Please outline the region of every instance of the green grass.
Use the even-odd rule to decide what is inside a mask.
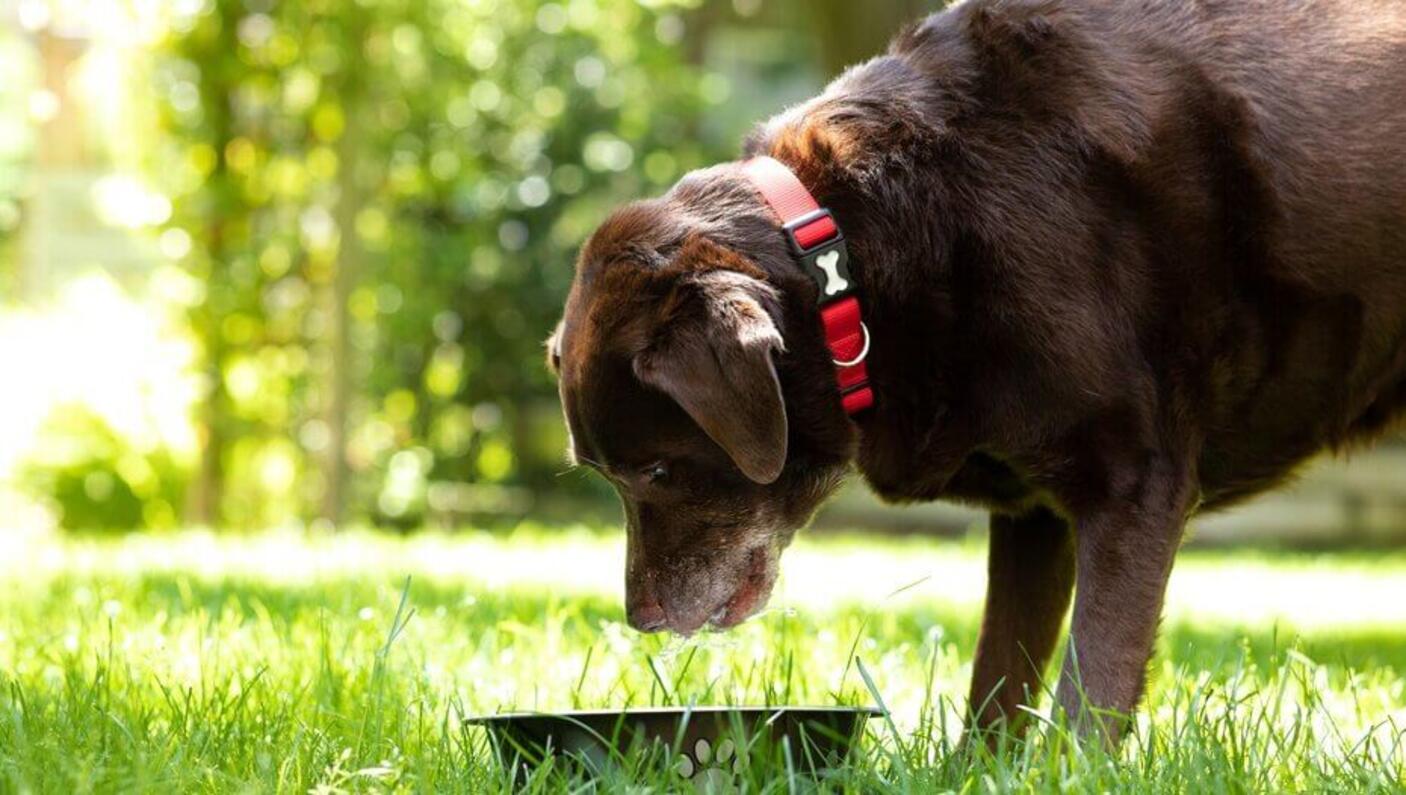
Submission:
[[[619,622],[620,540],[578,529],[562,534],[529,529],[509,537],[428,535],[404,539],[372,535],[218,537],[196,534],[103,541],[0,535],[0,791],[499,791],[511,788],[478,729],[462,728],[461,716],[507,710],[687,703],[861,703],[871,700],[864,673],[892,712],[892,723],[875,720],[857,756],[823,785],[859,792],[1148,791],[1401,791],[1406,785],[1406,554],[1323,555],[1188,552],[1178,566],[1147,703],[1128,742],[1112,757],[1050,725],[994,754],[956,749],[982,590],[982,548],[977,542],[806,540],[788,554],[777,608],[730,634],[685,643],[635,635]],[[605,790],[678,791],[678,782],[656,757],[640,754],[603,786]],[[749,790],[814,789],[777,764],[750,768]],[[529,784],[543,791],[580,790],[563,769],[541,769]]]

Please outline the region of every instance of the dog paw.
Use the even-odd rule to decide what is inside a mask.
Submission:
[[[692,784],[695,792],[716,795],[739,792],[738,779],[743,770],[744,761],[731,740],[724,739],[715,746],[706,739],[700,739],[693,744],[691,756],[687,749],[680,753],[674,765],[675,772]]]

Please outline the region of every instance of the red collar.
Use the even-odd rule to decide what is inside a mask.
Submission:
[[[874,399],[865,364],[870,348],[869,332],[862,320],[861,307],[848,266],[848,254],[843,235],[829,210],[821,208],[811,194],[787,166],[770,157],[758,157],[742,163],[742,170],[778,216],[791,249],[801,266],[816,282],[826,341],[836,368],[836,380],[844,409],[851,417],[873,406]]]

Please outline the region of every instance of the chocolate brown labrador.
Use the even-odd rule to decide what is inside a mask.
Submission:
[[[1230,505],[1285,480],[1305,458],[1376,437],[1406,409],[1406,5],[1390,0],[970,0],[900,33],[887,53],[843,74],[822,95],[760,126],[744,150],[785,162],[843,227],[872,342],[867,363],[877,403],[853,420],[843,413],[817,310],[817,285],[797,267],[774,214],[733,162],[688,174],[664,196],[618,209],[583,247],[561,325],[549,342],[576,461],[597,470],[619,490],[628,530],[627,620],[642,631],[732,627],[760,609],[772,589],[781,550],[852,467],[887,501],[967,501],[991,510],[988,594],[971,687],[972,718],[982,727],[1012,717],[1036,692],[1073,596],[1071,640],[1056,697],[1078,725],[1117,734],[1141,697],[1169,574],[1189,515]]]

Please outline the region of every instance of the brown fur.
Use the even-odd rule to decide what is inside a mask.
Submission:
[[[1139,702],[1168,574],[1188,515],[1270,489],[1313,453],[1373,438],[1406,409],[1406,7],[1392,0],[1011,0],[970,0],[900,34],[887,54],[845,74],[822,95],[759,128],[746,150],[788,163],[845,229],[873,343],[869,366],[878,405],[853,423],[841,412],[815,306],[815,288],[788,253],[775,220],[732,163],[688,175],[666,196],[620,210],[585,247],[557,340],[562,396],[577,456],[610,476],[622,494],[629,530],[628,612],[637,627],[691,632],[710,620],[727,627],[761,606],[783,547],[853,461],[871,486],[890,501],[963,499],[992,509],[991,578],[971,697],[983,724],[1014,715],[1051,655],[1073,590],[1072,648],[1059,685],[1061,705],[1090,724],[1075,682],[1094,706],[1126,714]],[[722,368],[739,379],[734,407],[688,397],[719,388],[717,367],[680,367],[666,385],[639,375],[682,339],[712,346],[724,366],[743,349],[751,365]],[[784,466],[773,480],[756,440],[777,429],[766,395],[780,389],[787,439]],[[737,339],[762,334],[775,375]],[[743,444],[718,426],[751,423],[763,432]],[[724,280],[699,277],[718,268],[734,274]]]

